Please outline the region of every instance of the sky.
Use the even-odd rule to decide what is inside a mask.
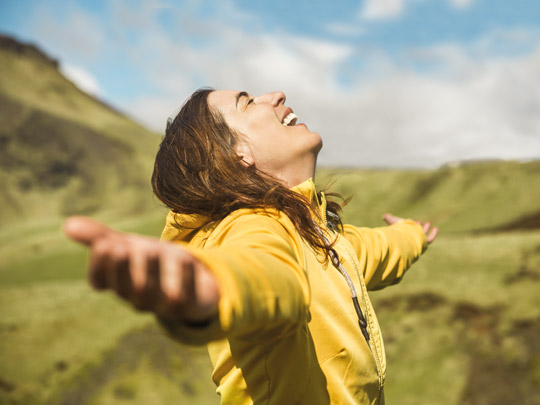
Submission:
[[[323,136],[324,146],[319,156],[319,164],[326,166],[391,167],[409,168],[436,167],[450,162],[489,159],[540,159],[540,2],[536,0],[322,0],[219,0],[131,0],[60,1],[0,0],[0,32],[37,45],[51,56],[59,60],[62,72],[82,89],[109,103],[152,130],[162,133],[168,116],[173,115],[192,92],[200,87],[244,90],[254,95],[281,89],[287,96],[286,103],[308,127]]]

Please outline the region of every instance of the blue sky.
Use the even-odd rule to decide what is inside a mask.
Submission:
[[[325,144],[320,156],[320,164],[331,165],[431,167],[455,160],[495,158],[523,159],[540,157],[540,2],[533,0],[464,0],[266,1],[231,0],[219,1],[129,1],[125,0],[75,1],[0,0],[0,32],[37,45],[59,60],[64,74],[83,88],[110,103],[156,131],[161,131],[166,120],[192,91],[201,86],[244,89],[254,94],[281,89],[287,94],[288,103],[308,126],[322,134]]]

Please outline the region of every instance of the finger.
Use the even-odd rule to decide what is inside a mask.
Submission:
[[[182,308],[185,303],[185,296],[182,295],[182,281],[183,263],[177,252],[165,246],[160,252],[160,281],[161,285],[160,306],[156,312],[161,316],[168,317],[174,319],[179,319],[182,314]]]
[[[90,284],[96,289],[107,289],[107,283],[106,272],[109,271],[110,252],[109,247],[109,240],[102,238],[97,241],[92,247],[90,255],[88,274]]]
[[[431,223],[429,222],[427,222],[422,225],[423,232],[426,234],[428,233],[430,226],[431,228]]]
[[[155,295],[156,284],[159,287],[159,271],[157,258],[154,253],[151,246],[141,239],[131,243],[130,254],[130,276],[132,283],[132,302],[135,307],[140,310],[150,310],[155,304],[156,293]]]
[[[389,213],[382,215],[382,219],[389,225],[391,225],[403,219],[403,218],[395,216]]]
[[[434,228],[433,227],[427,236],[426,239],[428,243],[428,244],[433,242],[435,239],[438,233],[438,229],[439,228],[435,227]]]
[[[141,300],[144,293],[144,289],[146,284],[147,274],[146,258],[143,251],[140,249],[134,249],[133,246],[130,250],[130,278],[132,282],[132,290],[133,294],[132,301],[135,307],[138,307],[138,301]]]
[[[157,257],[153,256],[149,256],[147,263],[147,279],[146,284],[141,302],[141,310],[153,310],[158,304],[161,292],[160,281],[159,261]]]
[[[184,254],[181,261],[182,265],[180,276],[181,280],[180,290],[181,289],[179,304],[186,308],[188,313],[188,318],[193,319],[193,314],[188,312],[193,312],[191,307],[195,305],[195,298],[196,294],[195,289],[195,266],[193,258],[188,254]]]
[[[86,245],[90,245],[97,240],[115,232],[101,223],[86,217],[75,216],[68,219],[64,222],[63,229],[66,235],[72,239],[78,242]]]
[[[182,270],[181,265],[178,261],[177,255],[168,248],[165,248],[160,251],[160,277],[162,298],[165,303],[171,303],[175,301],[181,300],[181,277],[180,277]]]
[[[122,299],[130,300],[132,296],[132,282],[129,267],[130,263],[129,258],[129,247],[125,240],[120,240],[115,242],[111,253],[113,266],[106,270],[106,277],[108,286],[116,292]]]
[[[132,301],[133,297],[133,284],[129,267],[129,258],[122,266],[117,269],[116,274],[116,293],[122,298],[128,301]]]
[[[220,294],[216,278],[208,268],[201,261],[195,261],[194,267],[195,279],[195,292],[197,299],[197,303],[200,309],[199,311],[203,318],[207,319],[214,315],[216,315],[218,310],[218,303]]]

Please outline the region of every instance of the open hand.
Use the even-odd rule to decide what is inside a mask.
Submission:
[[[427,222],[415,221],[422,226],[423,231],[426,236],[427,243],[430,244],[434,241],[438,233],[438,227],[432,227],[431,222]],[[383,215],[383,220],[389,225],[393,224],[404,219],[405,218],[398,217],[388,213]]]
[[[161,242],[155,238],[115,231],[92,219],[81,217],[71,217],[64,223],[64,232],[72,239],[90,248],[89,273],[90,284],[95,288],[112,290],[139,310],[152,311],[162,318],[172,320],[183,320],[196,322],[208,320],[217,314],[217,305],[219,294],[216,280],[205,265],[193,255],[178,245],[170,242]]]

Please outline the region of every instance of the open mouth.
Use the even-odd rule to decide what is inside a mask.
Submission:
[[[293,113],[291,111],[283,120],[282,125],[287,126],[292,126],[296,124],[297,120],[298,117]]]

